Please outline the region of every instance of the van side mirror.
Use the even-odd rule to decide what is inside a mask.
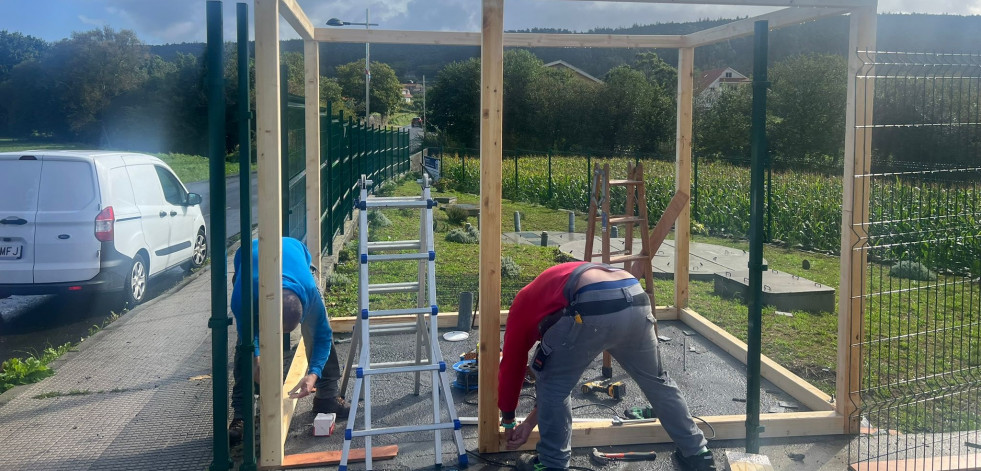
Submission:
[[[203,198],[199,194],[195,193],[188,193],[186,200],[186,206],[195,206],[201,204]]]

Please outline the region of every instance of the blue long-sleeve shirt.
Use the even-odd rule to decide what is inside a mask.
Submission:
[[[283,281],[283,289],[292,291],[297,295],[303,307],[301,322],[304,331],[313,333],[313,338],[305,338],[304,342],[312,342],[307,373],[322,377],[322,369],[330,353],[332,341],[332,331],[329,325],[323,300],[310,270],[311,254],[301,242],[292,238],[283,238],[282,245]],[[241,284],[244,277],[240,274],[241,248],[236,251],[234,259],[235,279],[230,306],[236,321],[239,342],[243,340],[241,321]],[[254,305],[258,305],[259,278],[258,261],[258,240],[252,240],[252,290]],[[255,356],[259,355],[258,309],[253,314],[253,325],[255,348]]]

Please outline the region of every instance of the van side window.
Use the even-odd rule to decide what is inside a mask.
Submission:
[[[166,201],[171,204],[176,205],[183,205],[186,201],[186,194],[184,189],[176,177],[163,167],[155,166],[155,169],[160,181]]]
[[[161,188],[157,183],[158,179],[153,165],[131,165],[126,167],[133,183],[133,188],[137,204],[140,206],[157,206],[166,204]]]
[[[124,209],[137,209],[136,201],[129,176],[124,166],[110,169],[109,174],[111,198],[111,205],[115,207],[118,212]]]
[[[73,211],[85,208],[92,202],[96,195],[95,184],[95,175],[90,162],[80,161],[56,160],[45,160],[42,167],[40,191],[38,203],[39,210],[46,211]]]

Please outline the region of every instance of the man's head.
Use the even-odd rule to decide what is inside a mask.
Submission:
[[[284,289],[282,293],[283,309],[283,332],[292,332],[300,323],[303,312],[303,306],[298,296],[292,290]]]

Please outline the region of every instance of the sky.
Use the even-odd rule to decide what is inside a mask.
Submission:
[[[71,32],[89,30],[107,25],[115,29],[131,29],[147,44],[203,42],[205,38],[205,0],[0,0],[0,29],[38,37],[51,42],[71,36]],[[515,30],[539,27],[562,28],[580,32],[599,27],[628,27],[632,25],[752,16],[766,12],[772,8],[750,7],[552,0],[505,0],[505,30]],[[297,0],[314,24],[320,27],[331,17],[354,22],[364,22],[366,6],[370,9],[371,23],[379,23],[379,29],[407,30],[480,31],[480,0]],[[891,12],[969,15],[981,15],[981,0],[879,0],[879,13]],[[224,1],[225,39],[235,38],[235,1]],[[284,23],[280,28],[283,39],[296,38],[291,28]]]

